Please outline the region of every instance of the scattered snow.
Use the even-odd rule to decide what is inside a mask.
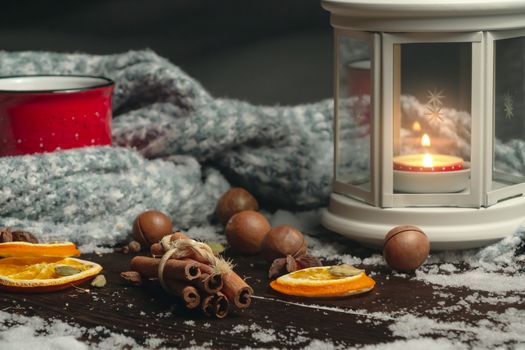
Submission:
[[[304,345],[309,344],[312,340],[312,338],[307,336],[308,335],[308,331],[302,329],[298,329],[292,325],[285,327],[286,328],[277,330],[273,328],[260,325],[256,323],[252,323],[250,326],[238,324],[233,327],[230,331],[226,331],[225,333],[231,335],[240,335],[244,337],[250,337],[259,343],[267,344],[270,343],[278,343],[282,347],[286,348],[287,346],[298,345]]]
[[[454,287],[462,287],[470,289],[498,293],[514,291],[525,293],[525,274],[516,273],[512,275],[499,274],[491,272],[486,272],[480,269],[453,274],[446,274],[446,275],[427,273],[420,271],[416,271],[416,279],[441,286]]]
[[[389,343],[383,343],[375,345],[370,345],[362,347],[359,347],[359,349],[364,350],[419,350],[423,349],[428,350],[456,350],[471,349],[468,346],[457,341],[450,340],[445,338],[440,338],[436,339],[430,338],[420,338],[418,339],[403,340],[399,340]]]
[[[143,348],[137,344],[134,339],[124,335],[110,332],[99,326],[93,329],[89,330],[83,327],[66,323],[59,320],[51,320],[47,321],[39,317],[29,317],[0,311],[0,349],[4,350],[8,350],[36,348],[40,350],[75,350],[98,349],[102,350],[129,347],[135,349]],[[102,340],[98,343],[93,343],[89,341],[80,341],[81,336],[97,334]]]
[[[393,335],[408,339],[417,339],[423,336],[440,336],[465,342],[470,342],[477,349],[489,349],[511,343],[525,343],[524,323],[525,317],[525,310],[518,310],[514,308],[508,308],[503,313],[489,312],[487,319],[483,319],[475,323],[471,324],[464,322],[439,321],[425,317],[419,317],[412,315],[405,315],[397,318],[395,323],[389,326]]]
[[[387,271],[382,253],[358,247],[342,239],[332,239],[331,234],[319,228],[320,211],[296,213],[280,210],[271,215],[266,213],[273,225],[284,224],[294,225],[304,232],[309,243],[310,253],[327,261],[367,266],[367,272],[373,276],[380,274],[388,284],[390,279],[403,280],[408,284],[424,282],[432,287],[432,302],[416,300],[410,308],[391,307],[385,312],[367,310],[374,302],[354,309],[288,301],[257,295],[253,298],[286,304],[282,307],[298,307],[311,309],[313,313],[322,313],[323,317],[335,312],[347,315],[364,327],[381,327],[389,330],[395,341],[373,345],[362,344],[354,348],[336,339],[316,339],[319,328],[303,329],[291,325],[282,329],[275,329],[270,318],[246,320],[251,325],[233,325],[222,333],[233,336],[238,335],[253,341],[254,346],[272,347],[276,345],[282,348],[299,347],[310,350],[351,349],[379,350],[388,349],[485,349],[510,347],[525,343],[525,311],[516,307],[525,305],[525,254],[516,254],[523,234],[510,237],[484,249],[432,253],[425,264],[413,275]],[[140,349],[144,347],[164,349],[162,338],[146,339],[142,345],[125,334],[117,334],[103,327],[89,329],[60,321],[14,315],[0,310],[0,349],[11,349],[37,347],[41,350],[54,349],[106,349],[121,348]],[[189,229],[186,234],[195,239],[225,243],[225,237],[220,226],[208,225]],[[92,244],[79,247],[83,253],[92,252],[100,254],[109,253],[113,250]],[[187,319],[183,324],[193,328],[187,331],[191,333],[199,327],[207,329],[215,326],[213,322],[201,323]],[[213,349],[213,342],[199,344],[191,339],[189,349]],[[470,294],[465,296],[459,296],[446,287],[465,288]],[[469,313],[474,321],[468,321],[451,315]],[[167,311],[151,317],[165,318],[171,317],[173,312]],[[91,295],[102,303],[106,302],[105,297]],[[377,292],[381,293],[381,285],[377,284]],[[373,310],[384,310],[374,306]],[[140,315],[147,316],[141,310]]]
[[[480,295],[477,293],[475,293],[466,297],[465,296],[465,301],[471,304],[479,304],[479,303],[495,305],[508,303],[517,304],[525,304],[525,298],[522,296],[497,296],[489,297]]]
[[[112,248],[99,246],[93,243],[87,243],[89,244],[84,244],[78,247],[82,254],[94,253],[99,254],[104,254],[111,253],[115,250]]]
[[[458,269],[455,266],[449,263],[446,263],[441,265],[440,264],[439,268],[444,271],[449,272],[454,272]]]
[[[265,329],[267,330],[262,330],[252,333],[252,337],[257,341],[265,343],[274,342],[277,340],[277,336],[275,335],[275,331],[272,329]]]

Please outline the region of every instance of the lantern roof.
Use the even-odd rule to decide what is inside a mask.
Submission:
[[[525,0],[434,0],[430,1],[414,0],[322,0],[322,6],[332,13],[332,23],[334,27],[359,30],[402,32],[419,32],[423,31],[438,32],[463,31],[496,30],[512,29],[525,27]]]

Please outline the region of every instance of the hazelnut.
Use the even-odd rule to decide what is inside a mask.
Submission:
[[[269,221],[263,215],[258,212],[249,210],[238,213],[232,216],[226,225],[225,232],[227,240],[231,247],[236,251],[245,254],[256,254],[260,252],[263,239],[267,233],[271,228]]]
[[[133,253],[137,253],[141,251],[142,249],[141,245],[139,242],[135,241],[132,241],[128,243],[127,248],[128,246],[128,251]]]
[[[163,237],[172,233],[173,229],[172,220],[165,214],[159,211],[149,210],[151,211],[146,211],[138,215],[134,222],[132,231],[134,240],[138,242],[143,247],[148,247],[155,243],[159,242]]]
[[[262,244],[262,255],[264,259],[271,263],[276,259],[290,255],[295,258],[296,258],[306,255],[307,249],[307,243],[303,234],[295,228],[289,225],[281,225],[271,229],[266,235]]]
[[[425,233],[418,227],[405,225],[396,227],[389,231],[385,237],[383,249],[383,255],[388,265],[393,269],[404,272],[408,272],[413,271],[423,264],[428,257],[430,248],[429,241]]]
[[[216,216],[224,226],[232,216],[237,213],[243,211],[248,210],[259,211],[259,206],[256,200],[249,192],[242,188],[232,188],[221,196],[217,204],[216,209]]]

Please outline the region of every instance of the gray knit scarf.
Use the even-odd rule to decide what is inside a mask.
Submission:
[[[117,82],[114,96],[113,147],[95,147],[29,156],[0,158],[0,226],[22,227],[35,232],[44,239],[71,239],[79,243],[113,244],[128,235],[133,218],[142,211],[153,208],[167,212],[179,228],[208,223],[218,197],[229,187],[229,181],[247,188],[262,202],[285,208],[299,208],[318,207],[326,203],[330,190],[332,162],[332,103],[328,101],[295,107],[258,107],[244,102],[214,98],[194,80],[174,65],[150,51],[133,51],[124,54],[105,56],[32,52],[10,53],[0,51],[0,75],[63,74],[81,74],[106,76]]]
[[[106,76],[117,82],[114,96],[113,147],[94,147],[37,155],[0,158],[0,226],[20,227],[35,232],[44,240],[72,240],[80,244],[111,245],[128,237],[133,217],[147,209],[157,209],[169,213],[178,229],[209,224],[217,199],[232,183],[247,188],[266,207],[296,210],[321,207],[327,204],[333,169],[332,117],[333,103],[329,101],[291,107],[262,107],[239,101],[213,98],[203,87],[173,64],[150,51],[132,51],[124,54],[104,56],[31,52],[9,53],[0,51],[0,75],[61,74],[81,74]],[[522,141],[514,140],[506,144],[496,144],[496,156],[501,168],[521,174],[525,171],[525,147]],[[479,251],[475,260],[495,261],[499,258],[507,261],[517,254],[525,236],[525,229],[520,229],[515,235]],[[403,104],[407,114],[418,118],[423,107],[408,97]],[[344,124],[343,134],[354,134],[359,126],[351,122]],[[353,155],[353,164],[342,164],[358,169],[365,164]],[[459,130],[457,136],[469,134],[470,130]],[[451,130],[443,129],[441,133],[450,136]],[[458,119],[462,115],[450,115]]]

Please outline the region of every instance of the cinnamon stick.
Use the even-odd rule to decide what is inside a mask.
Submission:
[[[241,309],[246,308],[251,304],[251,298],[253,294],[253,289],[238,275],[232,271],[232,272],[222,275],[223,281],[223,287],[222,292],[225,294],[229,301],[233,303],[236,307]]]
[[[164,275],[165,279],[193,280],[199,277],[201,273],[198,265],[193,260],[185,260],[169,259],[164,266]],[[160,262],[160,259],[153,258],[142,256],[136,256],[131,261],[131,266],[132,270],[136,271],[145,276],[150,277],[158,277],[158,270]]]
[[[160,243],[155,243],[151,245],[150,250],[151,254],[155,257],[161,257],[165,252]],[[174,241],[180,239],[189,239],[189,237],[183,233],[179,231],[173,233],[170,237],[170,241]]]
[[[153,243],[155,244],[151,245],[150,250],[152,256],[158,258],[162,257],[165,253],[167,251],[165,251],[160,243]],[[194,254],[190,256],[186,257],[202,263],[206,264],[210,263],[207,260],[200,256]],[[173,259],[177,259],[175,258],[173,257]]]
[[[201,297],[198,292],[196,288],[188,284],[187,282],[178,280],[173,280],[167,279],[165,283],[171,293],[177,296],[181,297],[185,304],[186,308],[193,309],[199,306],[201,302]]]
[[[212,275],[208,273],[202,273],[199,277],[191,281],[192,285],[207,293],[211,294],[219,292],[223,287],[223,283],[222,276],[219,274]]]
[[[165,253],[166,252],[160,243],[155,243],[150,246],[150,251],[153,257],[162,257]],[[188,236],[183,233],[178,231],[172,234],[170,240],[172,242],[179,239],[190,239]],[[208,261],[207,261],[201,257],[196,255],[195,255],[187,257],[203,263],[208,263]]]
[[[204,297],[202,299],[201,309],[206,316],[213,317],[222,318],[226,317],[229,311],[229,302],[226,296],[222,292],[218,292]]]
[[[204,263],[191,259],[187,258],[182,260],[189,260],[193,262],[198,267],[202,274],[203,273],[214,274],[214,271],[212,267],[206,263]]]

